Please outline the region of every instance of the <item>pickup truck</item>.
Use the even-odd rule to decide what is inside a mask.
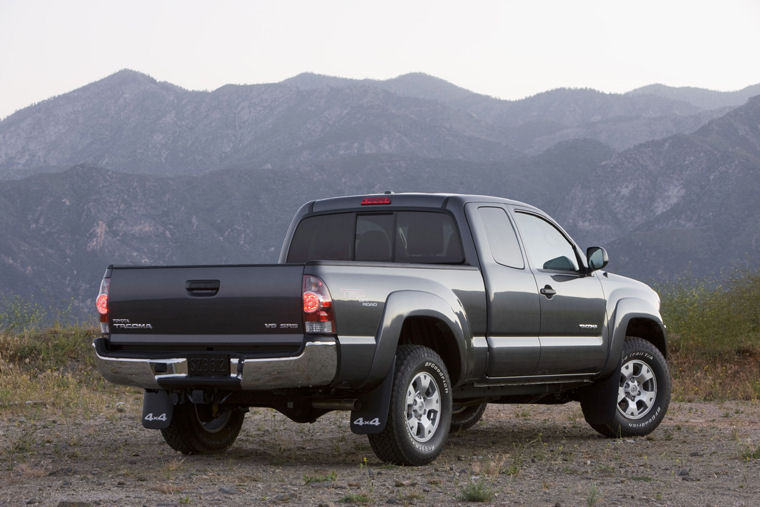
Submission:
[[[233,445],[249,407],[271,407],[297,422],[313,422],[331,410],[349,410],[351,431],[367,435],[372,448],[380,460],[403,465],[427,465],[440,454],[450,431],[461,431],[478,422],[488,403],[564,403],[577,400],[590,427],[608,437],[647,435],[660,424],[669,406],[671,381],[667,364],[666,336],[656,293],[642,283],[606,272],[607,252],[599,246],[583,251],[548,215],[533,206],[502,198],[472,195],[386,193],[309,201],[298,210],[287,231],[277,265],[160,266],[108,266],[96,302],[103,335],[94,341],[98,369],[107,380],[144,389],[142,424],[160,430],[169,446],[185,454],[219,452]]]

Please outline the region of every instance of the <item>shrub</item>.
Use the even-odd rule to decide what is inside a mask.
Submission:
[[[494,498],[495,492],[489,483],[482,479],[477,481],[471,481],[462,488],[461,495],[461,500],[468,502],[489,502]]]

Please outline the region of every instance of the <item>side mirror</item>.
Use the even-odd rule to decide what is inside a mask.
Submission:
[[[587,256],[588,269],[589,273],[603,268],[608,264],[608,255],[606,250],[602,247],[589,247],[586,252]]]

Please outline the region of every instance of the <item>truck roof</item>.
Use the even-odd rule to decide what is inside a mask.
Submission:
[[[312,202],[310,212],[321,212],[352,209],[371,209],[373,205],[395,207],[419,207],[442,208],[446,207],[449,201],[454,200],[464,204],[470,202],[489,202],[503,204],[516,205],[527,208],[536,209],[535,207],[522,202],[499,197],[479,195],[447,193],[384,193],[380,194],[370,194],[346,196],[316,200]]]

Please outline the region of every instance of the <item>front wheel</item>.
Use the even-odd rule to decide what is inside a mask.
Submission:
[[[184,454],[212,453],[224,451],[233,444],[241,429],[245,413],[237,407],[221,407],[217,405],[184,403],[175,407],[171,423],[167,428],[161,430],[163,438],[174,449]]]
[[[608,421],[590,423],[593,428],[605,436],[612,437],[642,436],[650,433],[660,424],[668,409],[671,392],[671,380],[667,364],[662,354],[651,342],[635,337],[626,337],[618,380],[618,386],[614,399],[587,399],[582,401],[581,406],[588,421],[590,413],[599,408],[598,404],[603,404],[611,409],[606,412],[612,415]],[[609,405],[614,403],[614,412]]]
[[[398,350],[387,424],[382,432],[368,435],[370,444],[377,457],[384,461],[400,465],[410,465],[415,466],[428,464],[439,455],[447,439],[451,419],[452,403],[450,380],[445,364],[437,353],[429,348],[417,345],[401,345]]]

